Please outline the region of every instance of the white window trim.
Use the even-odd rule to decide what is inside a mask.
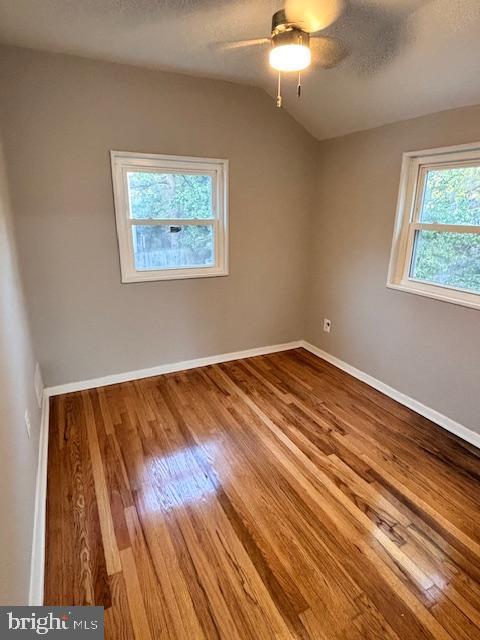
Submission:
[[[120,256],[121,276],[123,283],[225,276],[229,274],[228,265],[228,160],[221,159],[110,151],[118,244]],[[160,221],[148,220],[134,220],[130,219],[128,189],[126,174],[130,169],[159,170],[198,173],[213,176],[213,220],[188,220],[188,224],[212,224],[215,230],[215,265],[206,267],[190,267],[174,269],[150,270],[139,271],[135,269],[132,228],[133,225],[165,224],[165,220]],[[186,219],[169,219],[167,224],[176,225],[186,224]]]
[[[414,234],[416,230],[421,229],[449,231],[450,230],[469,232],[480,233],[480,228],[463,225],[442,225],[420,223],[418,219],[422,202],[424,180],[427,169],[432,167],[467,166],[474,161],[477,165],[480,160],[480,142],[475,143],[403,153],[399,191],[387,282],[387,287],[459,305],[480,309],[480,294],[444,285],[439,285],[410,278],[409,273],[412,256]]]

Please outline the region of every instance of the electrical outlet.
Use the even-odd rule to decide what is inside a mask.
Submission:
[[[28,436],[29,439],[31,436],[31,426],[30,415],[28,410],[26,410],[25,413],[25,423]]]
[[[323,328],[324,332],[330,333],[331,329],[331,322],[330,320],[325,318],[324,321]]]

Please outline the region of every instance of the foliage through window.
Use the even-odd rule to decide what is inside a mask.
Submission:
[[[404,154],[401,185],[389,275],[388,286],[473,307],[480,307],[480,148],[469,146],[430,152],[417,152]]]
[[[228,161],[220,160],[176,157],[112,152],[112,171],[123,282],[163,279],[201,277],[227,274],[227,240],[226,236],[227,208],[226,198]]]

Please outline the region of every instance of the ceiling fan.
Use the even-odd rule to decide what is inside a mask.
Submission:
[[[301,96],[301,72],[308,68],[312,63],[324,68],[331,68],[340,62],[345,56],[347,52],[346,48],[338,39],[320,34],[323,30],[337,20],[344,10],[344,0],[286,0],[285,8],[278,11],[273,15],[271,34],[269,38],[264,38],[227,43],[223,45],[223,49],[233,49],[270,44],[269,63],[278,73],[277,107],[282,107],[281,84],[281,73],[298,73],[297,96]]]

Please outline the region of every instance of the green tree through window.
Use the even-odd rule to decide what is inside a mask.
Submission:
[[[147,172],[131,172],[128,176],[131,218],[136,219],[176,220],[189,219],[212,219],[212,177],[207,175]],[[134,237],[136,269],[167,268],[174,266],[204,266],[214,264],[214,241],[211,226],[191,225],[178,226],[137,226]]]
[[[416,232],[415,247],[410,274],[413,278],[437,284],[449,286],[480,293],[480,234],[472,233],[462,233],[460,228],[456,232],[420,230]],[[420,216],[420,223],[468,226],[480,226],[480,166],[432,169],[427,174]]]

